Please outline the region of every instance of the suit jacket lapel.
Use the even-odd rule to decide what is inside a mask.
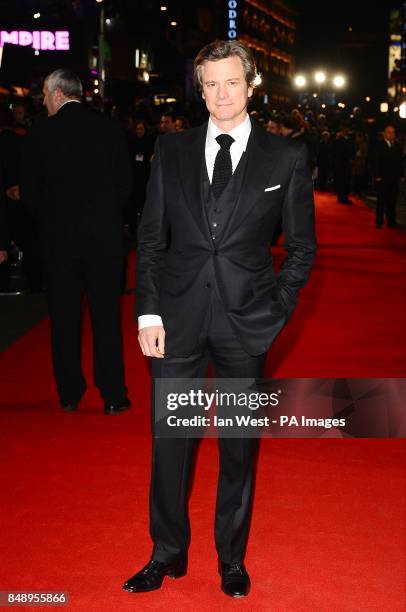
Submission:
[[[247,162],[241,190],[231,218],[223,235],[222,242],[240,225],[256,204],[257,200],[263,193],[264,187],[272,174],[272,170],[277,164],[277,154],[267,150],[268,142],[266,132],[252,120],[252,128],[249,140],[247,146]]]
[[[197,225],[205,238],[209,238],[204,210],[204,203],[202,199],[202,190],[201,188],[203,180],[202,173],[202,158],[205,162],[205,146],[207,127],[207,122],[200,126],[197,130],[191,133],[188,141],[179,146],[178,155],[179,168],[185,200],[191,213],[195,220]]]

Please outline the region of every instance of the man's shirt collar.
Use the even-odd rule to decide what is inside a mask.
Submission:
[[[243,121],[229,132],[226,133],[236,140],[232,145],[233,147],[236,143],[241,150],[246,150],[248,140],[251,130],[251,121],[247,112]],[[219,135],[225,133],[215,125],[211,118],[209,117],[206,141],[206,145],[220,147],[215,139]]]
[[[74,102],[81,104],[80,100],[74,99],[69,99],[62,103],[60,107],[58,108],[58,112],[64,106],[69,103]]]

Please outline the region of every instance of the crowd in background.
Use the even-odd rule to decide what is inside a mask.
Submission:
[[[295,108],[287,113],[280,114],[265,107],[249,110],[252,118],[270,133],[303,142],[308,149],[308,164],[314,180],[315,188],[321,191],[335,193],[340,204],[351,204],[351,193],[360,198],[367,192],[376,191],[378,200],[377,205],[376,227],[380,229],[386,217],[387,227],[398,227],[395,210],[399,179],[403,176],[406,157],[406,138],[397,136],[392,126],[381,131],[373,124],[367,122],[359,108],[354,108],[352,112],[344,114],[341,109],[328,108],[325,112],[316,113],[309,109]],[[25,138],[33,123],[47,118],[40,98],[27,98],[12,101],[4,99],[0,107],[0,162],[2,182],[2,194],[5,204],[10,246],[8,262],[0,267],[0,293],[9,290],[13,262],[20,258],[27,289],[32,292],[40,291],[43,283],[34,222],[26,212],[20,194],[21,153]],[[122,113],[113,106],[108,111],[112,118],[121,124],[126,134],[134,175],[134,191],[133,196],[125,211],[124,221],[130,247],[135,242],[138,222],[144,205],[151,160],[157,135],[186,130],[201,123],[206,117],[202,106],[197,105],[174,112],[170,106],[158,107],[144,104],[135,108],[133,112]],[[388,161],[385,140],[390,145],[387,135],[394,144]],[[392,175],[379,184],[382,172],[380,166],[385,167],[384,173]],[[384,209],[389,198],[389,213]],[[0,254],[5,247],[0,244]]]

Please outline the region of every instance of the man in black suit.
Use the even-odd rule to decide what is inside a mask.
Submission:
[[[136,308],[139,325],[139,341],[144,355],[152,357],[153,378],[203,378],[210,358],[217,378],[261,378],[268,349],[293,312],[299,290],[306,282],[315,252],[313,189],[304,145],[267,133],[251,121],[247,113],[248,101],[253,92],[255,65],[248,49],[238,41],[216,41],[201,50],[195,61],[195,75],[210,114],[209,121],[197,128],[158,138],[139,236],[136,279]],[[150,562],[125,583],[124,589],[131,592],[149,591],[160,587],[165,576],[180,577],[186,573],[190,532],[187,508],[187,492],[194,439],[154,437],[150,499],[150,530],[154,545]],[[252,499],[253,461],[257,440],[250,438],[219,438],[220,463],[215,524],[215,536],[222,590],[231,597],[247,596],[251,581],[243,562],[248,535]],[[269,247],[279,214],[282,214],[287,256],[280,274],[275,274]]]
[[[395,142],[396,134],[395,128],[391,125],[387,125],[383,132],[383,138],[378,144],[376,148],[374,163],[374,176],[377,195],[376,218],[376,228],[381,229],[385,216],[386,218],[387,227],[391,228],[400,227],[396,220],[396,205],[399,192],[399,184],[403,174],[403,164],[401,147]]]
[[[343,204],[351,204],[352,202],[349,198],[351,183],[351,177],[352,161],[355,155],[355,147],[350,135],[349,126],[345,122],[340,125],[340,130],[337,134],[332,147],[334,171],[334,176],[335,188],[337,195],[337,202]]]
[[[114,122],[101,114],[88,110],[81,104],[82,86],[78,77],[69,70],[59,69],[48,76],[44,83],[44,103],[48,110],[49,118],[35,124],[28,136],[24,152],[22,190],[23,196],[38,221],[51,323],[53,363],[58,393],[64,411],[75,411],[85,391],[86,385],[81,366],[81,309],[83,293],[87,295],[92,322],[94,346],[94,379],[104,401],[105,414],[118,414],[130,406],[124,379],[120,317],[120,290],[124,251],[123,237],[122,210],[132,192],[132,171],[124,134]]]

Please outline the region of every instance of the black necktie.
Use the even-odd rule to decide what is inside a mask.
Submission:
[[[216,156],[213,173],[212,182],[212,188],[215,199],[218,199],[226,186],[232,175],[232,165],[230,152],[230,148],[234,140],[232,137],[227,134],[221,134],[216,137],[216,140],[221,147]]]

